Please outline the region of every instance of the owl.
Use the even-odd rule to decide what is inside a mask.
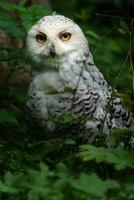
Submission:
[[[53,15],[51,16],[46,16],[41,19],[32,27],[27,36],[27,50],[33,62],[31,83],[29,87],[28,98],[26,104],[26,110],[31,119],[34,120],[46,129],[53,131],[59,126],[64,125],[64,121],[61,116],[66,115],[70,115],[74,117],[72,121],[71,129],[76,129],[78,134],[86,133],[88,137],[93,134],[100,131],[107,135],[113,128],[126,128],[130,126],[131,118],[129,111],[123,106],[122,101],[105,79],[103,75],[95,65],[93,59],[88,43],[80,27],[70,19],[61,15]]]

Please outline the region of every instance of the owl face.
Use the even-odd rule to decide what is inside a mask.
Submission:
[[[46,16],[39,20],[36,25],[34,25],[28,33],[27,40],[27,48],[29,53],[34,60],[38,62],[46,62],[44,61],[48,59],[46,58],[58,58],[71,52],[80,50],[86,53],[88,52],[88,43],[80,27],[71,20],[63,16],[59,15],[55,15],[53,16]]]

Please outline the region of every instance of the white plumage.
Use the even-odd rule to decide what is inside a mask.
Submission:
[[[32,70],[35,71],[33,78],[30,85],[26,107],[31,117],[36,119],[45,127],[54,130],[58,123],[60,124],[59,116],[65,113],[73,114],[80,117],[79,126],[79,130],[83,129],[87,132],[94,132],[100,129],[105,133],[109,133],[112,128],[127,128],[130,124],[130,115],[127,109],[122,106],[120,98],[116,97],[113,94],[112,88],[108,84],[100,71],[96,68],[90,51],[88,45],[88,43],[80,27],[71,20],[61,15],[56,15],[52,16],[45,16],[34,25],[28,33],[27,40],[27,46],[28,52],[35,64]]]

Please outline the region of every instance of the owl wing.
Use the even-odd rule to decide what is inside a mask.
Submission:
[[[91,117],[96,124],[94,127],[96,126],[103,128],[103,132],[109,133],[108,132],[113,128],[125,128],[130,126],[131,120],[131,115],[127,109],[122,104],[121,99],[113,95],[112,87],[108,84],[103,75],[95,66],[91,57],[87,57],[85,61],[84,57],[79,57],[76,62],[71,63],[68,68],[66,67],[63,74],[64,74],[63,79],[65,76],[65,82],[67,86],[74,89],[75,87],[75,93],[73,101],[73,113],[77,115],[86,117],[87,122],[89,118],[91,123]],[[90,122],[88,125],[91,124]],[[67,66],[67,61],[66,64]]]

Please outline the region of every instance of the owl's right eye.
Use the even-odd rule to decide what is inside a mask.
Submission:
[[[47,36],[44,34],[40,34],[42,33],[36,35],[36,41],[39,43],[43,43],[47,40]]]

